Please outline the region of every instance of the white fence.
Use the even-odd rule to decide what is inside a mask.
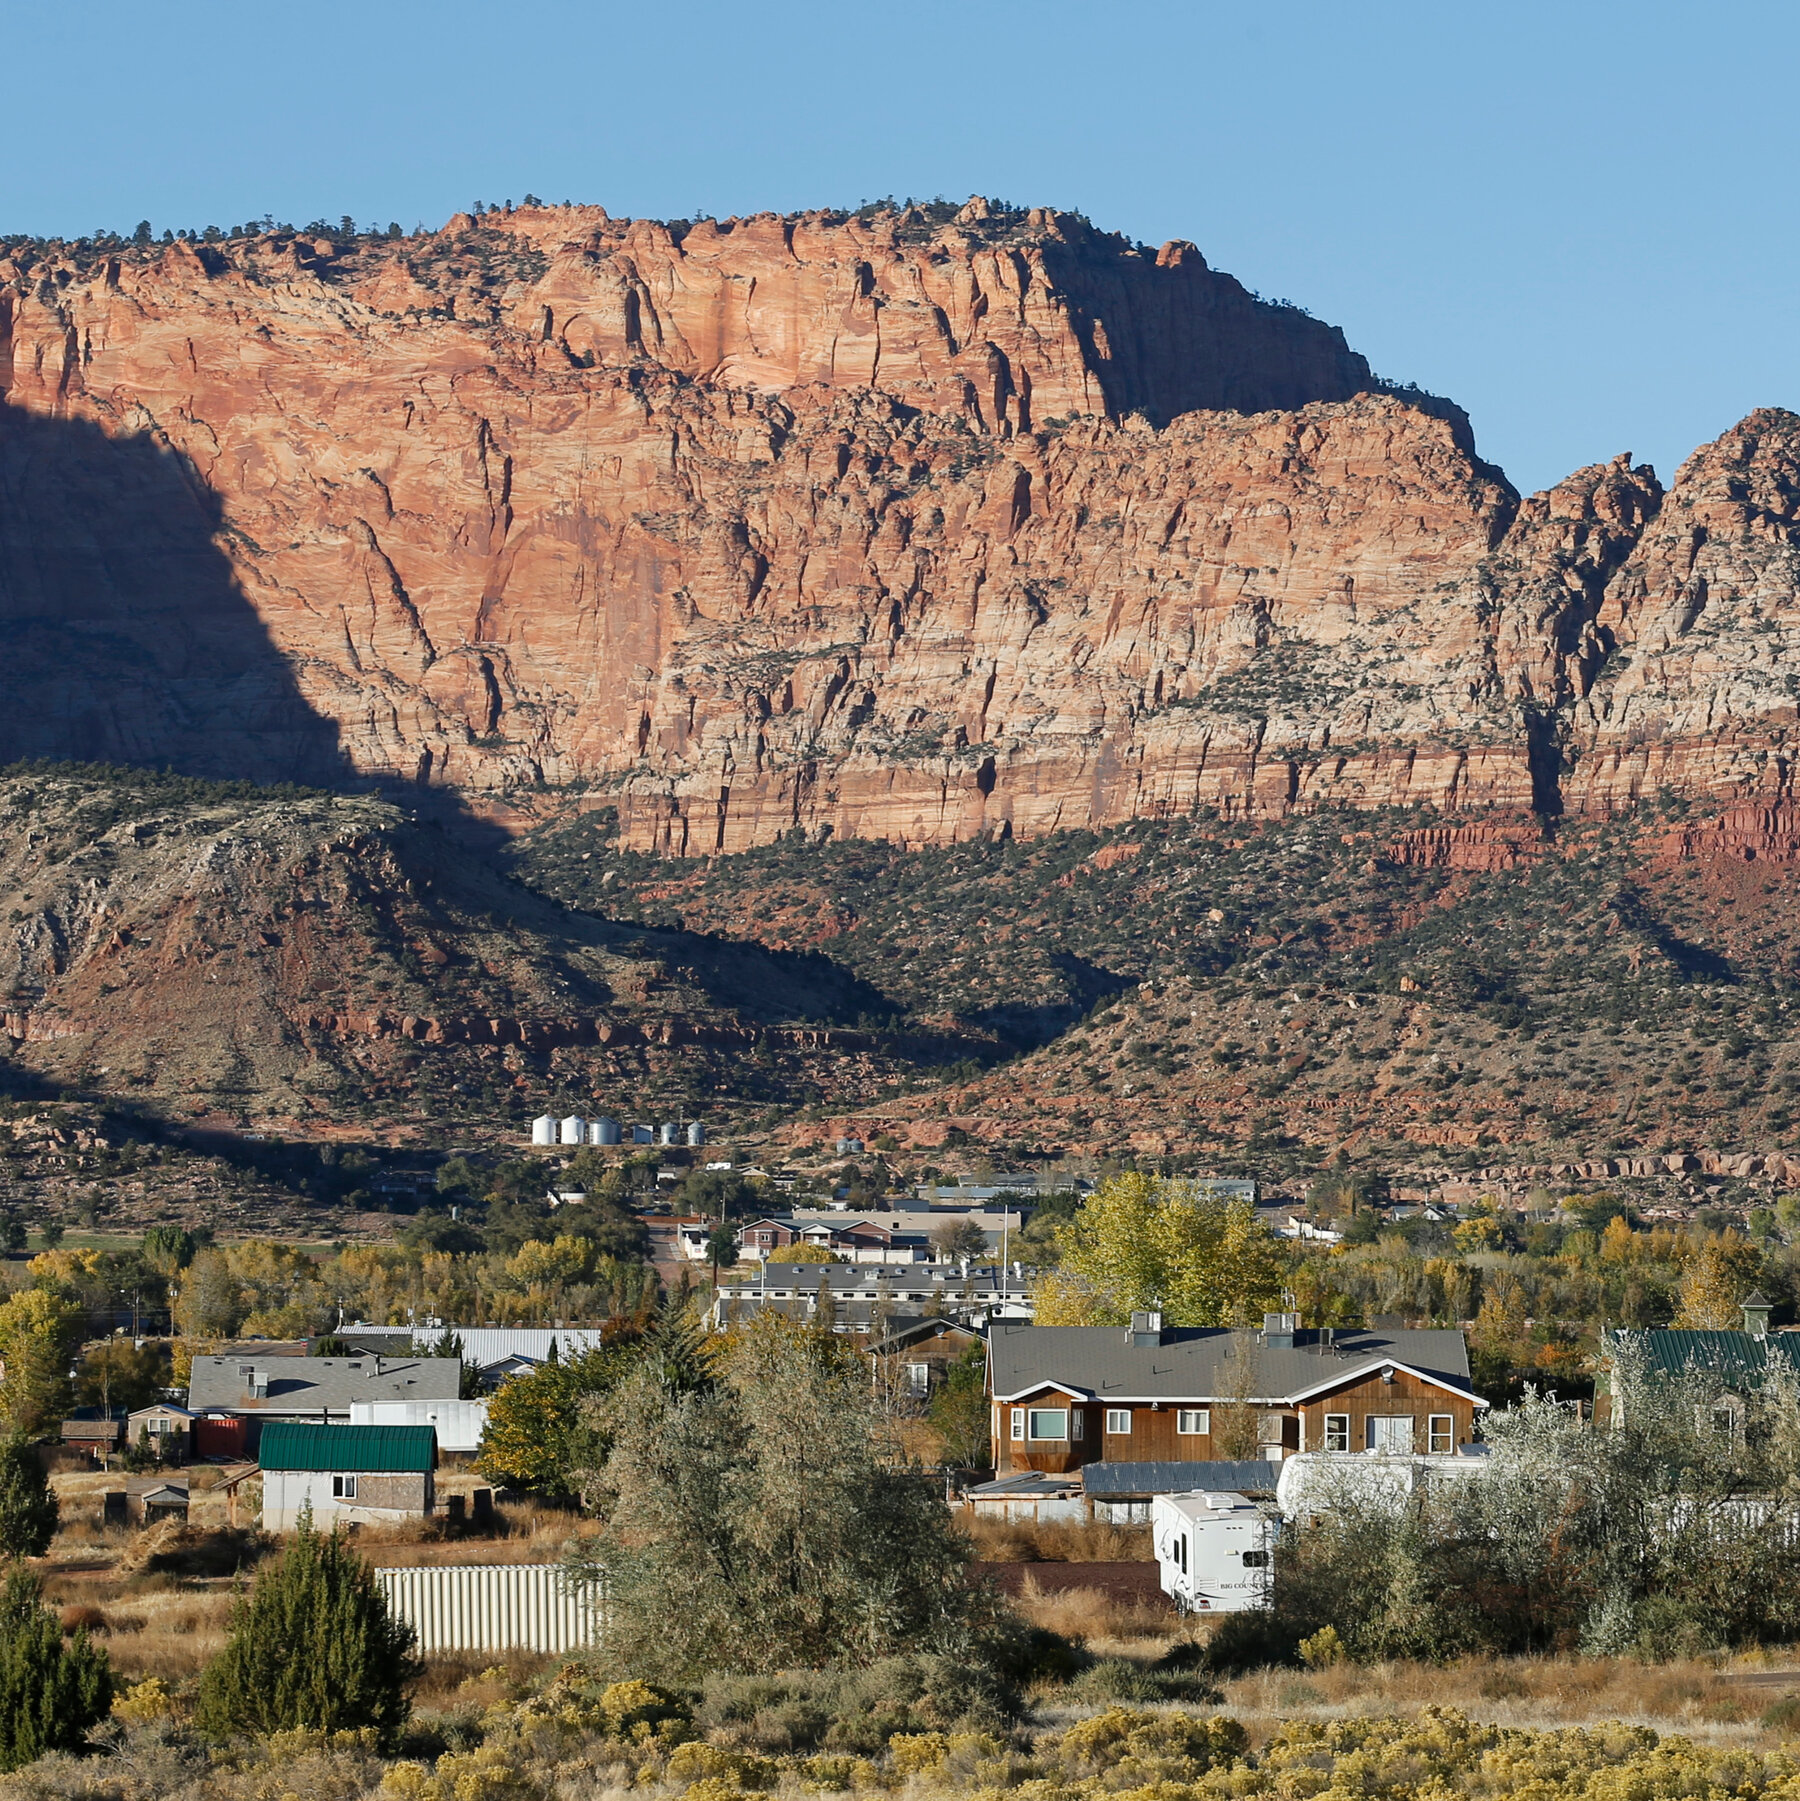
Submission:
[[[601,1599],[594,1589],[567,1583],[560,1564],[521,1564],[377,1569],[374,1574],[393,1612],[415,1629],[419,1653],[522,1650],[544,1653],[563,1653],[600,1642],[603,1620]]]

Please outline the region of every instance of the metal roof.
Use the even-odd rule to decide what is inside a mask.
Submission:
[[[193,1358],[187,1404],[194,1411],[208,1408],[263,1415],[347,1413],[352,1400],[445,1400],[459,1398],[462,1366],[457,1358],[399,1358],[375,1352],[340,1358],[232,1355]],[[263,1394],[252,1393],[251,1370],[265,1377]]]
[[[1249,1359],[1254,1401],[1284,1403],[1359,1379],[1386,1366],[1400,1367],[1473,1400],[1465,1342],[1461,1331],[1424,1329],[1362,1330],[1300,1331],[1292,1348],[1268,1346],[1255,1331],[1179,1327],[1162,1331],[1157,1342],[1137,1344],[1128,1329],[1113,1327],[1045,1327],[998,1319],[989,1330],[991,1390],[998,1400],[1015,1400],[1043,1387],[1056,1386],[1102,1400],[1182,1401],[1205,1404],[1231,1399],[1236,1379],[1231,1366],[1234,1350]]]
[[[1115,1498],[1183,1493],[1196,1490],[1275,1491],[1281,1466],[1267,1460],[1234,1461],[1161,1461],[1101,1462],[1085,1465],[1080,1472],[1087,1495],[1096,1498]]]
[[[259,1442],[258,1464],[266,1471],[343,1472],[373,1473],[428,1472],[436,1466],[436,1430],[428,1425],[333,1425],[278,1421],[264,1425]]]
[[[602,1328],[449,1326],[382,1327],[358,1325],[340,1334],[354,1343],[366,1343],[377,1349],[386,1344],[425,1352],[435,1348],[446,1333],[454,1333],[463,1345],[464,1361],[474,1368],[486,1368],[509,1357],[526,1356],[540,1363],[549,1357],[553,1344],[560,1359],[566,1362],[603,1345],[605,1336]],[[361,1397],[357,1398],[455,1398],[453,1390],[449,1396]],[[385,1352],[390,1356],[405,1354],[400,1348]]]
[[[1781,1333],[1763,1337],[1733,1330],[1622,1329],[1616,1334],[1619,1342],[1643,1349],[1652,1373],[1674,1379],[1698,1372],[1753,1383],[1761,1381],[1772,1358],[1800,1371],[1800,1334]]]

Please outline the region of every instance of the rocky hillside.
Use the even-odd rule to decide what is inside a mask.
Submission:
[[[129,1096],[159,1118],[209,1116],[278,1127],[510,1125],[547,1107],[624,1112],[658,1103],[715,1112],[722,1092],[736,1105],[873,1096],[907,1072],[991,1049],[991,1038],[898,1031],[881,994],[824,958],[610,921],[566,909],[505,880],[466,844],[378,799],[224,785],[118,770],[45,765],[0,771],[0,1023],[15,1091]]]
[[[541,784],[599,790],[631,846],[684,853],[746,850],[794,829],[918,846],[1185,815],[1198,806],[1265,821],[1324,805],[1417,805],[1600,818],[1659,794],[1777,804],[1789,794],[1795,702],[1800,419],[1764,411],[1693,456],[1668,488],[1623,457],[1524,501],[1480,458],[1455,407],[1380,385],[1332,327],[1249,294],[1184,243],[1141,248],[1066,214],[970,206],[660,225],[573,207],[490,212],[411,240],[260,235],[162,248],[11,242],[0,264],[0,606],[9,644],[0,753],[164,763],[190,772],[336,782],[349,772],[453,790],[510,825]]]
[[[959,1140],[1001,1160],[1138,1153],[1292,1181],[1337,1156],[1419,1188],[1488,1171],[1523,1191],[1579,1164],[1589,1175],[1666,1182],[1692,1172],[1800,1180],[1800,882],[1785,821],[1753,808],[1707,818],[1674,800],[1625,822],[1566,825],[1552,836],[1532,817],[1462,826],[1412,809],[1241,824],[1212,817],[913,852],[867,843],[783,845],[681,864],[619,847],[604,818],[588,815],[524,839],[513,852],[527,880],[615,917],[823,951],[921,1020],[995,1033],[1022,1055],[989,1072],[828,1120],[823,1131],[892,1136],[918,1153]]]

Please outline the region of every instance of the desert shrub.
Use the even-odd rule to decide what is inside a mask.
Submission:
[[[970,1657],[1006,1610],[989,1588],[966,1581],[969,1545],[956,1531],[936,1480],[901,1460],[856,1354],[828,1332],[798,1331],[769,1316],[734,1342],[719,1377],[684,1364],[672,1380],[651,1358],[628,1384],[591,1408],[614,1447],[603,1468],[581,1480],[605,1507],[609,1528],[571,1566],[578,1579],[604,1578],[608,1605],[608,1653],[623,1673],[683,1684],[720,1669],[748,1672],[890,1662],[903,1650]]]
[[[0,1556],[12,1557],[39,1556],[48,1548],[59,1520],[59,1506],[34,1445],[15,1435],[0,1443]]]
[[[66,1640],[59,1619],[41,1604],[38,1580],[23,1568],[14,1567],[0,1590],[0,1770],[18,1769],[53,1751],[81,1751],[92,1727],[105,1718],[113,1702],[114,1684],[108,1659],[81,1628]]]
[[[927,1655],[900,1655],[861,1668],[786,1672],[776,1675],[711,1674],[705,1679],[694,1722],[699,1731],[766,1752],[826,1750],[867,1755],[879,1753],[896,1735],[999,1732],[1018,1705],[1018,1696],[984,1661]]]
[[[412,1674],[412,1629],[392,1616],[370,1568],[337,1532],[321,1536],[306,1515],[280,1560],[260,1573],[248,1598],[234,1609],[228,1643],[202,1674],[196,1718],[202,1729],[215,1735],[302,1729],[329,1732],[365,1730],[390,1749],[406,1720],[410,1705],[403,1686]]]
[[[1774,1370],[1732,1430],[1715,1418],[1716,1380],[1653,1380],[1628,1365],[1616,1373],[1623,1421],[1606,1432],[1583,1428],[1568,1410],[1537,1397],[1488,1424],[1493,1450],[1488,1473],[1406,1493],[1373,1491],[1360,1470],[1345,1470],[1313,1522],[1285,1543],[1276,1561],[1272,1612],[1227,1618],[1212,1641],[1211,1662],[1223,1671],[1279,1662],[1536,1654],[1572,1651],[1664,1658],[1759,1642],[1786,1642],[1800,1632],[1800,1532],[1796,1532],[1795,1462],[1800,1456],[1800,1380]]]

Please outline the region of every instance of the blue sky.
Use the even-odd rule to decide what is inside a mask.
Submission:
[[[322,216],[435,223],[477,199],[570,198],[661,217],[850,204],[881,195],[987,195],[1072,208],[1145,241],[1190,237],[1215,265],[1340,325],[1382,374],[1450,394],[1471,412],[1481,449],[1528,489],[1626,449],[1670,477],[1682,456],[1757,405],[1800,405],[1795,180],[1800,9],[1787,4],[1361,3],[1250,5],[915,0],[884,8],[773,0],[755,6],[367,0],[300,5],[268,0],[90,0],[80,8],[12,0],[0,9],[8,69],[0,231],[61,233]]]

